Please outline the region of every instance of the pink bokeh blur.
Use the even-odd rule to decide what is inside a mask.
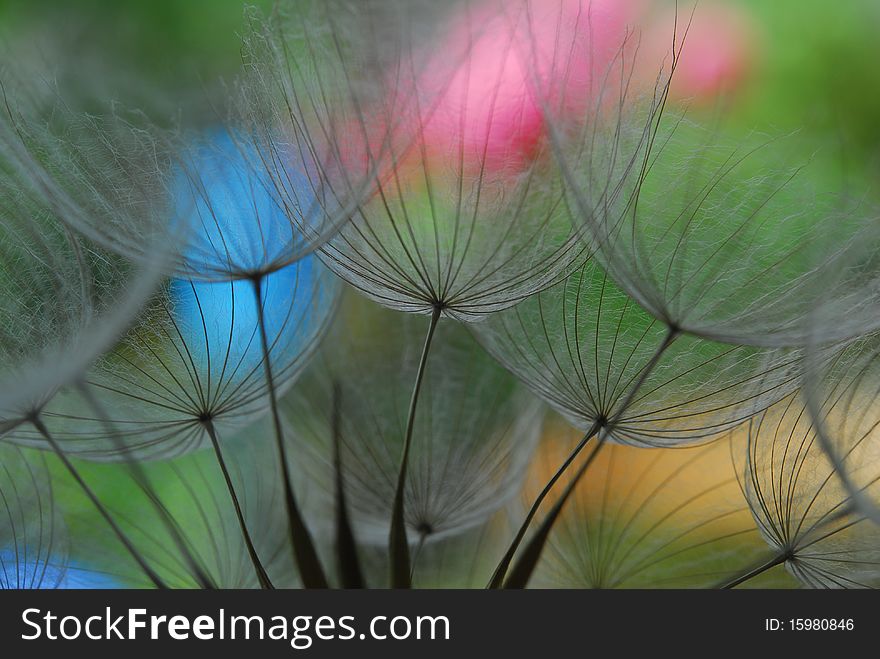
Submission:
[[[374,166],[384,170],[393,165],[399,176],[426,166],[439,173],[489,176],[515,174],[534,162],[545,137],[548,111],[555,121],[587,122],[600,94],[608,95],[602,102],[617,103],[620,83],[630,86],[631,97],[652,92],[661,67],[668,71],[672,61],[673,36],[678,59],[670,98],[690,104],[713,106],[722,98],[730,98],[748,79],[759,52],[757,30],[746,9],[732,0],[701,0],[692,14],[693,6],[668,0],[483,0],[462,3],[429,45],[421,64],[400,98],[386,99],[388,106],[366,116],[375,126],[351,126],[341,159],[355,163],[361,175]]]
[[[429,101],[421,119],[425,145],[431,153],[449,156],[462,154],[465,168],[483,168],[490,172],[521,168],[535,156],[545,131],[543,103],[561,116],[577,114],[587,100],[597,72],[602,71],[615,56],[628,26],[637,15],[638,0],[487,0],[478,6],[469,6],[453,19],[449,30],[435,46],[436,50],[419,80],[419,92]]]
[[[705,106],[714,105],[735,95],[748,80],[758,62],[760,49],[759,31],[756,24],[745,7],[737,2],[717,0],[701,0],[694,9],[683,2],[677,7],[668,0],[655,0],[650,11],[642,18],[646,68],[671,53],[674,34],[678,59],[670,90],[672,99]]]

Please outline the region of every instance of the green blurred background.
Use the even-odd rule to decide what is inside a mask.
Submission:
[[[126,67],[169,85],[182,82],[178,77],[196,72],[208,77],[235,72],[239,59],[239,48],[236,37],[243,27],[243,3],[237,0],[73,0],[0,0],[0,18],[6,38],[29,40],[35,37],[51,43],[54,37],[73,50],[71,54],[78,57],[91,53],[99,53],[115,66]],[[268,0],[254,0],[246,5],[268,10],[272,4]]]
[[[874,0],[831,2],[824,0],[702,0],[697,8],[698,15],[722,5],[742,14],[755,34],[749,71],[737,90],[728,118],[745,126],[801,130],[817,142],[835,143],[856,162],[877,164],[880,141],[880,56],[880,4]],[[125,88],[125,81],[190,94],[194,81],[210,86],[219,77],[236,73],[240,61],[237,37],[243,28],[243,2],[233,0],[0,0],[0,35],[14,45],[39,45],[49,62],[76,68],[81,77],[109,76]],[[271,12],[273,0],[253,0],[246,5]],[[679,3],[681,15],[689,13],[687,0]],[[84,61],[97,66],[97,71],[77,66]],[[674,4],[673,0],[652,0],[653,5]]]

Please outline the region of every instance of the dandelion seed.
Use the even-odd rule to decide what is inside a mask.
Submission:
[[[211,273],[219,270],[228,281],[235,272],[250,273],[251,278],[268,270],[259,283],[263,309],[258,309],[251,281],[236,280],[221,282],[175,279],[170,283],[173,312],[185,335],[185,342],[193,347],[194,357],[203,368],[211,363],[210,354],[225,355],[223,360],[214,357],[216,369],[232,364],[243,373],[256,372],[263,355],[256,338],[260,313],[272,345],[271,358],[278,366],[276,387],[285,382],[284,362],[300,360],[300,353],[306,352],[333,308],[334,291],[331,283],[311,257],[306,257],[291,265],[280,269],[273,268],[298,232],[287,220],[283,207],[277,204],[267,178],[252,171],[247,162],[253,155],[249,143],[221,132],[211,141],[210,150],[200,149],[194,157],[193,168],[196,176],[184,178],[177,198],[181,221],[197,228],[184,256],[195,274],[211,279]],[[309,187],[304,177],[300,182],[300,203],[312,216],[318,213],[315,200],[307,201]],[[188,194],[198,188],[191,201]]]
[[[670,329],[650,315],[623,292],[595,262],[590,262],[563,282],[473,327],[475,334],[490,353],[582,432],[601,423],[611,441],[639,446],[664,447],[706,441],[780,399],[799,386],[800,352],[727,345],[676,333],[669,341]]]
[[[585,434],[533,504],[496,574],[496,583],[503,576],[529,524],[552,487],[590,441],[622,443],[638,446],[669,447],[704,441],[745,420],[795,389],[799,383],[800,352],[726,345],[683,334],[652,317],[615,285],[593,260],[564,281],[506,311],[498,313],[473,328],[485,348],[538,395]],[[574,481],[584,475],[588,462],[577,469]],[[560,511],[566,499],[559,497]]]
[[[99,361],[86,378],[102,408],[110,411],[110,419],[102,420],[76,390],[64,392],[46,410],[47,422],[68,451],[93,459],[121,459],[120,450],[131,456],[155,458],[168,457],[194,450],[208,444],[206,421],[220,434],[242,427],[268,410],[270,403],[263,367],[264,356],[260,335],[261,318],[265,325],[276,391],[281,394],[303,367],[316,347],[334,310],[336,289],[332,278],[310,257],[258,279],[262,303],[258,306],[251,281],[234,280],[231,270],[226,281],[172,278],[150,302],[113,352]],[[221,133],[219,146],[199,150],[178,190],[179,223],[188,222],[199,228],[187,250],[190,265],[202,264],[201,274],[211,278],[222,268],[256,268],[272,260],[271,249],[282,249],[290,228],[267,189],[250,172],[229,136]],[[108,420],[122,441],[122,450],[107,429]],[[196,204],[191,203],[193,188],[203,192]]]
[[[753,578],[781,564],[805,586],[817,588],[851,588],[878,587],[880,558],[877,526],[860,511],[839,478],[834,465],[822,449],[803,399],[797,395],[792,395],[758,417],[750,423],[748,449],[735,453],[743,489],[763,538],[771,548],[764,560],[726,585],[730,587],[750,582]],[[831,390],[822,407],[832,419],[843,413],[853,391]],[[866,454],[854,451],[848,455],[846,464],[869,468],[874,461],[864,459]],[[876,496],[876,481],[866,482],[864,497]],[[863,416],[869,408],[857,408],[857,416]]]
[[[470,322],[511,305],[548,285],[583,255],[561,183],[551,165],[543,138],[546,131],[541,88],[552,88],[557,106],[565,105],[567,92],[576,95],[585,84],[572,82],[569,76],[583,75],[594,44],[581,39],[567,19],[581,14],[567,3],[488,2],[473,9],[465,7],[437,26],[426,57],[417,54],[402,84],[416,99],[401,113],[412,140],[386,142],[387,171],[380,171],[374,191],[357,206],[350,221],[321,250],[321,256],[335,272],[380,304],[399,310],[428,314],[439,308],[443,315]],[[617,43],[617,30],[602,23],[595,38]],[[537,48],[540,70],[534,73],[526,62]]]
[[[203,282],[253,278],[264,273],[279,272],[290,262],[289,254],[298,250],[294,245],[319,222],[320,208],[308,177],[302,171],[306,165],[296,168],[293,159],[286,160],[285,177],[295,197],[296,223],[289,220],[290,200],[281,200],[259,152],[259,145],[253,134],[240,134],[231,128],[217,127],[182,147],[176,164],[172,197],[173,209],[170,221],[187,239],[186,248],[182,250],[180,271]]]
[[[737,575],[759,560],[766,550],[741,491],[728,442],[714,442],[707,445],[682,449],[644,449],[619,445],[607,446],[589,469],[555,527],[535,576],[534,585],[574,588],[706,588]],[[529,502],[576,442],[580,434],[555,423],[551,427],[532,470],[533,487],[526,489]]]
[[[392,138],[376,141],[366,134],[355,146],[367,149],[366,163],[375,167],[376,182],[355,207],[348,222],[320,249],[321,258],[331,269],[373,300],[393,309],[432,315],[421,362],[427,362],[434,330],[440,315],[470,321],[507,307],[549,285],[581,257],[583,251],[567,211],[562,184],[551,168],[538,132],[544,130],[537,100],[524,100],[520,93],[534,82],[523,58],[534,42],[529,38],[529,5],[501,3],[474,12],[414,22],[432,28],[430,39],[404,38],[403,57],[394,59],[386,77],[402,89],[390,88],[387,98],[375,101],[375,116],[378,133]],[[567,48],[576,37],[567,26],[564,6],[536,10],[541,24],[542,82],[551,83],[562,96],[560,81],[565,79]],[[392,565],[399,565],[397,584],[405,586],[409,571],[401,510],[410,440],[406,438],[392,524]],[[422,369],[417,370],[408,428],[414,427]],[[476,17],[496,6],[503,9],[497,21],[482,27]],[[553,39],[559,24],[565,25],[565,44]],[[449,44],[451,66],[436,54]],[[403,34],[422,35],[421,28],[406,25]],[[503,43],[509,50],[499,57],[492,44]],[[575,69],[583,62],[583,49],[577,49]],[[344,144],[332,150],[344,154]]]
[[[811,345],[804,377],[804,396],[808,404],[810,418],[815,439],[826,455],[829,463],[834,466],[843,488],[852,500],[852,505],[859,513],[868,517],[875,523],[880,523],[880,489],[877,484],[879,475],[877,466],[880,459],[880,437],[877,432],[878,418],[876,403],[878,387],[878,336],[876,332],[861,337],[842,346]],[[815,326],[819,334],[826,321],[814,315]],[[828,355],[836,349],[836,354]]]
[[[331,396],[334,383],[340,391],[341,459],[347,501],[356,535],[361,544],[386,543],[401,449],[405,440],[410,386],[419,362],[421,325],[413,318],[401,318],[350,295],[324,351],[285,402],[285,416],[291,428],[291,454],[298,468],[330,499],[334,488],[331,450]],[[405,493],[405,516],[407,531],[413,545],[432,543],[482,524],[518,491],[537,436],[541,416],[535,402],[458,327],[444,323],[437,328],[433,359],[427,366],[422,384],[424,405],[415,420],[414,438]]]
[[[595,248],[596,256],[618,284],[655,317],[686,332],[723,342],[770,346],[804,346],[810,331],[808,321],[813,309],[829,300],[847,312],[839,324],[827,327],[822,342],[842,339],[869,331],[877,320],[866,302],[876,296],[876,270],[832,279],[828,273],[841,271],[866,242],[876,242],[876,212],[865,202],[817,192],[807,168],[778,164],[785,151],[780,141],[754,139],[729,149],[701,128],[678,119],[652,137],[644,156],[644,172],[627,188],[606,189],[591,172],[615,152],[585,152],[574,143],[558,150],[560,165],[573,193],[573,202]]]
[[[15,133],[18,123],[7,111],[0,113],[0,195],[5,200],[0,213],[0,300],[2,319],[0,331],[0,413],[3,434],[19,426],[41,410],[59,388],[76,381],[90,365],[118,339],[156,287],[163,256],[157,252],[155,265],[141,269],[74,234],[67,228],[70,217],[78,211],[73,204],[56,204],[51,174],[29,160],[30,171],[19,166],[23,155]]]
[[[252,137],[264,172],[297,232],[297,240],[286,250],[290,263],[315,250],[346,224],[359,203],[374,190],[374,179],[388,168],[390,144],[401,145],[411,141],[411,128],[402,121],[413,101],[406,66],[418,66],[412,58],[412,45],[438,8],[435,3],[380,0],[366,8],[350,0],[332,0],[328,2],[305,2],[278,9],[268,20],[253,12],[248,16],[249,27],[243,39],[244,74],[239,82],[235,109],[238,123]],[[312,193],[305,208],[301,201],[305,189]],[[311,213],[311,203],[317,200],[320,213]]]
[[[605,78],[583,71],[584,55],[594,44],[583,45],[567,18],[581,13],[566,5],[494,4],[505,11],[488,26],[479,24],[480,9],[471,14],[468,8],[437,23],[427,47],[413,48],[402,78],[406,98],[415,98],[401,114],[403,125],[415,127],[412,141],[384,141],[386,166],[378,168],[375,189],[357,205],[351,219],[318,252],[329,267],[368,297],[392,309],[431,315],[421,363],[427,363],[434,331],[441,316],[472,322],[511,306],[546,287],[563,275],[584,256],[578,230],[573,224],[563,183],[549,160],[544,140],[536,138],[536,130],[546,128],[536,115],[552,103],[565,109],[567,74],[589,77],[590,95],[603,88]],[[403,496],[411,438],[405,439],[391,530],[393,584],[408,586],[408,545],[403,528]],[[423,368],[416,373],[408,428],[414,426]],[[447,42],[453,46],[449,65],[440,61],[431,49]],[[611,110],[605,120],[629,125],[629,115]],[[527,65],[535,47],[540,54],[538,72]],[[509,49],[505,55],[492,52],[497,39]],[[486,88],[472,98],[471,78]],[[616,138],[611,134],[602,136],[610,150]],[[581,82],[572,85],[572,98],[581,93]],[[527,89],[533,98],[518,97],[519,89]],[[542,96],[552,91],[558,95],[551,100]]]

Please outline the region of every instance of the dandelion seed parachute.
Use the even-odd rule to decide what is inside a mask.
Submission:
[[[834,355],[829,357],[828,352],[835,347],[816,345],[810,347],[804,379],[804,396],[808,402],[809,414],[815,439],[826,455],[828,463],[834,466],[843,489],[852,498],[852,505],[859,513],[868,517],[880,528],[880,435],[877,428],[880,415],[877,403],[880,379],[880,334],[873,332],[839,347]],[[821,328],[826,322],[833,322],[834,313],[824,319],[818,314],[813,316],[814,326]]]
[[[581,482],[556,525],[535,575],[534,586],[578,588],[709,588],[744,571],[760,559],[766,550],[739,485],[728,441],[717,441],[707,445],[682,449],[646,449],[616,445],[603,448]],[[577,441],[578,433],[556,423],[551,425],[532,468],[532,486],[525,489],[529,501]],[[789,585],[775,574],[773,580],[761,583],[763,587]]]
[[[511,44],[514,59],[497,59],[490,48],[472,48],[489,60],[471,60],[471,47],[480,42],[480,27],[466,9],[459,18],[454,15],[438,22],[431,39],[412,51],[418,65],[408,68],[403,87],[417,99],[402,115],[402,124],[416,127],[411,143],[386,142],[389,169],[379,168],[374,191],[358,205],[350,221],[319,250],[323,261],[341,277],[372,299],[392,309],[432,315],[422,361],[427,359],[436,322],[442,316],[470,322],[510,306],[550,285],[583,256],[578,230],[570,217],[564,187],[547,156],[542,140],[520,140],[520,127],[534,134],[534,104],[524,125],[514,89],[522,87],[523,53],[532,54],[531,23],[499,23],[499,38]],[[407,432],[391,524],[392,584],[405,588],[410,582],[402,503],[411,436]],[[477,103],[475,117],[489,109],[486,127],[469,125],[468,76],[475,70],[514,120],[513,130],[493,131],[494,106]],[[568,71],[566,43],[548,38],[559,33],[545,28],[540,49],[542,66],[551,53],[553,76]],[[563,41],[575,39],[561,6],[544,14],[544,3],[538,14],[558,27],[565,24]],[[452,66],[436,67],[431,55],[446,42],[456,45]],[[455,128],[451,139],[432,142],[432,120]],[[530,83],[547,92],[549,81],[527,70]],[[523,14],[501,12],[505,21],[529,17],[528,6],[516,5]],[[411,406],[415,412],[422,370],[417,370]],[[609,110],[610,122],[628,123],[628,116]],[[498,155],[510,155],[510,163],[498,164]],[[539,94],[541,110],[550,103]],[[577,69],[583,60],[576,60],[571,68]],[[591,93],[603,84],[591,84]]]
[[[338,274],[380,304],[403,311],[429,313],[438,308],[445,315],[470,322],[507,307],[549,285],[583,255],[561,181],[551,164],[544,141],[546,105],[567,109],[560,125],[571,119],[571,105],[590,105],[602,81],[590,78],[594,47],[604,51],[624,40],[619,22],[596,18],[594,42],[572,27],[572,16],[587,23],[590,12],[576,3],[491,2],[461,6],[437,26],[427,47],[428,57],[404,84],[415,91],[416,103],[409,105],[401,121],[413,126],[411,142],[387,142],[388,171],[380,171],[374,192],[358,205],[351,220],[321,250],[322,259]],[[605,121],[629,121],[625,114],[611,111]],[[539,62],[536,72],[528,62]]]
[[[490,581],[490,587],[525,587],[555,520],[603,445],[608,442],[654,447],[674,447],[708,440],[783,397],[799,385],[800,351],[727,345],[686,334],[655,319],[615,285],[594,259],[562,282],[472,327],[486,349],[531,389],[585,434],[538,495]],[[589,452],[535,534],[506,582],[504,577],[529,524],[560,477],[571,468],[587,444],[600,444]]]
[[[334,387],[338,394],[342,468],[349,511],[359,541],[369,544],[387,543],[389,522],[405,431],[412,383],[418,364],[423,328],[416,318],[396,315],[350,295],[326,348],[284,402],[284,413],[291,430],[291,460],[331,505],[333,492],[332,427]],[[423,381],[423,403],[417,411],[405,495],[405,519],[411,543],[432,542],[482,524],[518,491],[537,436],[541,416],[535,402],[458,327],[441,321]]]
[[[880,583],[880,527],[865,516],[842,483],[833,463],[823,450],[806,405],[800,395],[792,395],[750,422],[748,448],[734,453],[743,486],[753,515],[770,550],[756,573],[782,563],[805,586],[815,588],[876,588]],[[870,412],[870,407],[859,407],[851,389],[828,389],[828,397],[823,399],[821,408],[827,415],[826,420],[851,417],[850,428],[855,429]],[[871,447],[867,437],[862,445],[854,444],[842,463],[858,473],[876,466],[876,443]],[[878,487],[876,479],[864,482],[863,497],[877,499]]]
[[[238,124],[253,136],[261,166],[297,232],[292,246],[285,249],[290,262],[312,252],[346,224],[360,201],[374,192],[374,179],[389,168],[391,143],[400,148],[412,140],[412,127],[401,121],[413,103],[411,70],[422,66],[414,57],[413,40],[418,43],[425,26],[433,23],[438,4],[426,1],[378,0],[366,8],[354,0],[306,1],[278,10],[267,20],[255,13],[249,14],[249,27],[243,39],[244,74],[239,81],[235,112]],[[320,213],[303,214],[301,178],[305,178],[312,193],[307,204],[317,202]]]
[[[261,184],[270,189],[273,203],[284,211],[289,228],[286,243],[273,246],[272,260],[261,264],[265,272],[279,269],[309,254],[342,224],[376,172],[372,165],[344,170],[334,139],[351,144],[366,134],[364,110],[380,89],[387,89],[385,66],[399,42],[390,23],[381,32],[367,30],[363,18],[372,14],[354,11],[357,3],[347,0],[293,2],[266,20],[255,10],[249,11],[242,46],[244,72],[227,90],[222,119],[250,141],[247,157],[235,163],[262,178]],[[156,247],[187,241],[180,229],[191,228],[172,221],[167,202],[187,161],[181,158],[181,130],[160,128],[152,118],[114,106],[96,115],[84,115],[67,106],[57,95],[46,120],[34,109],[29,117],[17,117],[14,139],[27,155],[20,163],[30,176],[35,171],[28,161],[38,161],[52,179],[54,203],[72,206],[64,219],[70,227],[100,245],[139,262],[154,264]],[[232,262],[224,272],[205,272],[204,262],[189,263],[195,255],[192,251],[168,266],[180,277],[203,279],[215,274],[219,280],[249,276]],[[386,4],[387,17],[395,17],[395,9],[407,7],[401,0],[381,0],[373,5],[376,11]],[[115,209],[127,193],[141,213],[122,215]],[[45,105],[45,89],[30,84],[31,105]],[[370,137],[382,142],[384,137],[371,132]],[[343,136],[341,126],[351,129]]]
[[[227,487],[212,453],[203,451],[179,458],[143,463],[143,469],[150,486],[150,492],[144,491],[133,477],[129,467],[122,464],[83,464],[83,471],[98,487],[114,517],[150,565],[170,588],[193,588],[201,586],[196,569],[200,570],[215,588],[260,588],[236,517],[230,505]],[[261,561],[276,587],[299,587],[299,579],[289,551],[281,481],[270,439],[271,430],[267,423],[260,422],[225,440],[221,439],[232,479]],[[63,498],[65,516],[78,521],[72,538],[77,556],[89,556],[124,587],[144,588],[153,586],[103,527],[97,526],[77,491],[67,482],[57,485]],[[180,531],[192,560],[180,548],[152,503],[151,498],[156,498]]]
[[[175,193],[176,223],[192,225],[187,261],[206,276],[206,280],[173,278],[146,305],[134,327],[122,337],[120,344],[88,373],[87,382],[98,407],[78,390],[62,393],[46,410],[46,422],[67,451],[92,459],[167,458],[205,446],[209,431],[224,434],[248,424],[270,408],[269,392],[263,369],[263,352],[259,327],[262,313],[276,390],[282,393],[307,363],[334,312],[337,289],[335,280],[311,255],[279,270],[259,275],[260,307],[251,280],[212,281],[210,277],[231,265],[258,273],[288,241],[292,229],[265,180],[246,167],[246,142],[222,131],[187,155],[187,173],[181,173]],[[25,429],[16,436],[25,441],[33,439]]]
[[[583,253],[574,235],[557,185],[532,169],[514,181],[456,181],[456,174],[445,178],[443,172],[424,171],[425,179],[401,192],[381,193],[358,208],[351,222],[321,249],[322,260],[336,273],[372,299],[392,309],[427,314],[438,308],[446,316],[466,321],[478,320],[487,314],[511,305],[547,285]]]
[[[638,446],[669,447],[708,440],[792,392],[800,383],[800,352],[733,346],[685,335],[670,336],[669,328],[652,317],[622,291],[593,260],[564,281],[472,327],[475,334],[487,350],[539,396],[582,432],[601,424],[609,441]]]
[[[19,118],[7,111],[0,119],[0,196],[5,200],[0,211],[0,420],[0,432],[5,435],[39,413],[60,388],[79,380],[87,368],[116,342],[158,284],[165,253],[156,251],[153,265],[141,268],[69,231],[70,218],[84,211],[86,192],[76,198],[67,198],[56,184],[51,172],[27,155],[18,141]],[[138,201],[121,192],[115,206],[104,210],[122,216],[136,216]]]
[[[294,200],[280,197],[259,148],[258,138],[252,133],[240,133],[232,127],[221,126],[214,128],[182,145],[173,170],[170,222],[186,240],[186,247],[181,252],[182,269],[187,278],[208,282],[246,279],[281,271],[291,260],[288,255],[320,221],[322,213],[313,185],[305,171],[309,165],[286,159],[285,179]],[[296,209],[297,223],[290,220],[291,207]]]
[[[808,320],[814,308],[831,300],[844,313],[838,324],[826,326],[818,341],[838,340],[861,334],[876,325],[876,315],[871,311],[877,288],[877,269],[843,273],[842,268],[867,240],[876,245],[876,212],[869,203],[818,192],[809,168],[779,164],[786,153],[785,140],[744,140],[732,149],[700,127],[679,119],[655,133],[644,156],[644,174],[630,181],[631,186],[608,193],[593,179],[597,164],[615,153],[584,152],[583,145],[556,143],[558,159],[596,257],[617,283],[643,307],[670,327],[718,341],[774,347],[804,345],[810,335]],[[828,272],[842,272],[838,279],[829,278]]]
[[[258,317],[261,312],[270,338],[272,361],[281,364],[297,358],[308,346],[311,333],[326,322],[326,316],[333,307],[334,293],[332,284],[312,257],[307,256],[293,264],[260,277],[262,311],[258,308],[252,281],[234,280],[228,283],[178,279],[173,279],[170,285],[175,317],[179,321],[187,343],[194,346],[194,358],[202,365],[210,364],[210,354],[225,354],[222,365],[234,364],[243,372],[253,372],[262,360],[261,342],[257,339]],[[184,177],[176,197],[180,221],[196,227],[185,257],[197,274],[210,277],[212,271],[261,273],[279,258],[298,232],[287,220],[283,207],[277,204],[267,176],[256,175],[245,162],[254,155],[252,144],[220,131],[211,140],[207,150],[200,149],[192,159],[196,177]],[[297,180],[301,207],[310,209],[305,217],[317,215],[319,211],[305,176]],[[201,192],[188,199],[193,187],[198,187]]]

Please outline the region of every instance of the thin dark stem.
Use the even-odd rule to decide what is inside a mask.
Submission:
[[[410,578],[412,582],[414,576],[418,560],[425,545],[428,537],[430,533],[425,531],[421,531],[415,549],[412,559]]]
[[[543,549],[545,543],[556,521],[568,500],[604,445],[604,438],[600,436],[598,445],[586,458],[565,489],[546,516],[538,530],[530,539],[522,553],[522,557],[513,568],[503,586],[506,589],[516,589],[525,588]]]
[[[647,379],[650,375],[665,352],[680,335],[680,330],[673,327],[669,327],[662,343],[660,344],[652,357],[642,370],[638,379],[630,389],[626,398],[617,406],[619,411],[615,415],[610,425],[613,425],[627,409]]]
[[[411,584],[411,574],[409,550],[405,524],[404,500],[408,463],[419,395],[431,344],[442,310],[441,305],[436,305],[433,310],[417,371],[410,404],[403,449],[393,504],[389,540],[389,548],[391,572],[391,587],[396,588],[409,588]]]
[[[597,419],[538,495],[507,550],[492,575],[486,588],[501,588],[514,556],[519,548],[531,523],[545,499],[556,483],[569,468],[589,441],[604,425],[610,425],[625,411],[660,359],[679,334],[677,329],[670,327],[663,340],[650,360],[643,369],[637,380],[619,407],[620,411],[610,423],[605,419]],[[588,457],[587,466],[598,451],[597,449]],[[546,541],[546,537],[540,540],[541,546]],[[529,544],[535,543],[535,538]],[[553,515],[554,521],[557,515]]]
[[[531,523],[543,502],[556,483],[567,470],[583,449],[598,431],[601,426],[597,421],[587,432],[541,491],[533,503],[506,552],[497,566],[487,587],[491,589],[500,588],[503,583],[511,562],[525,535]]]
[[[348,589],[358,589],[363,588],[365,583],[359,560],[357,545],[352,531],[346,502],[341,447],[342,439],[341,417],[342,393],[338,382],[334,382],[333,387],[332,416],[333,460],[335,477],[337,561],[340,579],[342,587]]]
[[[754,578],[776,566],[781,564],[790,558],[789,554],[785,553],[779,555],[738,577],[719,586],[720,589],[732,589]]]
[[[489,587],[524,588],[528,581],[536,565],[550,532],[565,504],[581,478],[598,453],[604,440],[600,438],[599,446],[591,453],[543,521],[537,532],[530,540],[506,581],[504,576],[525,533],[526,528],[521,528],[514,542],[490,580]],[[619,404],[617,413],[610,419],[598,419],[590,433],[584,437],[548,485],[539,496],[540,501],[548,493],[554,483],[567,470],[590,437],[604,428],[613,428],[625,412],[664,354],[680,334],[680,329],[669,325],[666,335],[651,358],[642,369],[638,378],[623,401]],[[530,512],[533,517],[537,509],[534,505]]]
[[[257,308],[258,322],[263,358],[264,371],[269,395],[277,449],[281,465],[286,507],[289,521],[291,540],[294,556],[303,586],[307,588],[328,588],[328,583],[307,527],[299,509],[291,480],[278,404],[274,378],[271,365],[269,344],[265,322],[261,287],[262,277],[255,277],[252,281]]]
[[[162,522],[187,564],[200,588],[207,589],[215,589],[216,585],[197,560],[182,535],[179,526],[157,495],[142,467],[134,458],[130,457],[125,445],[102,406],[85,382],[77,383],[77,388],[95,412],[110,437],[116,451],[121,455],[125,456],[125,461],[137,486],[143,492],[159,515]]]
[[[274,587],[265,569],[260,560],[245,521],[241,506],[224,459],[214,425],[210,419],[206,419],[202,423],[205,428],[213,447],[217,461],[223,475],[235,512],[249,556],[254,567],[261,589],[273,589]]]
[[[29,420],[49,444],[68,472],[91,502],[135,561],[157,588],[166,589],[167,585],[149,565],[127,536],[112,517],[108,511],[85,481],[63,451],[47,428],[38,414],[34,414]]]

